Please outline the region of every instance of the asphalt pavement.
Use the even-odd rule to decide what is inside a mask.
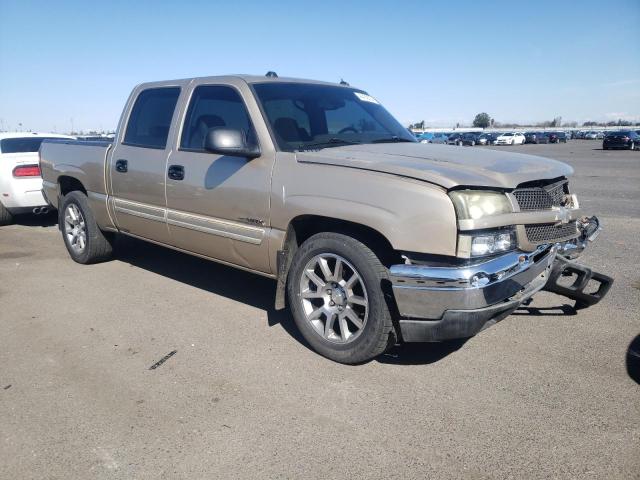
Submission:
[[[576,168],[572,186],[586,212],[598,215],[606,228],[581,262],[616,278],[610,294],[600,305],[575,312],[570,300],[546,292],[535,297],[534,303],[466,342],[402,345],[376,360],[360,366],[344,366],[322,358],[304,345],[287,312],[273,311],[274,281],[131,239],[121,240],[116,260],[88,267],[71,262],[52,217],[22,218],[18,224],[0,228],[0,479],[68,479],[357,478],[375,479],[452,478],[578,478],[619,479],[640,478],[640,386],[628,374],[625,364],[626,348],[640,332],[640,274],[637,266],[640,229],[640,152],[601,150],[598,141],[571,141],[567,144],[491,147],[546,156],[567,162]]]

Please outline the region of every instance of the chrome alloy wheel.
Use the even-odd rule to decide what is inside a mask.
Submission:
[[[356,339],[361,333],[366,325],[369,308],[367,292],[362,278],[353,265],[343,258],[334,254],[321,254],[313,257],[306,265],[302,272],[300,280],[300,298],[303,310],[307,320],[318,334],[326,340],[335,343],[348,343]]]
[[[85,220],[79,208],[75,204],[71,203],[66,208],[64,216],[64,230],[70,247],[77,253],[83,252],[86,246],[86,240],[87,240]]]

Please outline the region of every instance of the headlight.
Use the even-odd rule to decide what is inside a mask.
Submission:
[[[512,207],[506,195],[500,192],[496,192],[477,190],[451,191],[450,196],[454,204],[458,219],[479,219],[487,216],[503,214],[512,212]]]
[[[517,245],[517,240],[515,232],[512,227],[493,231],[476,232],[459,236],[458,247],[458,256],[465,258],[488,256],[506,252],[515,249]]]

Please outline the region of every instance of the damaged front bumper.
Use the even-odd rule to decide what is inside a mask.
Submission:
[[[588,268],[571,261],[583,251],[588,243],[596,238],[601,229],[596,217],[582,219],[579,225],[581,235],[576,239],[562,243],[541,245],[533,252],[513,251],[477,264],[458,267],[436,267],[424,265],[395,265],[390,268],[390,275],[394,296],[401,317],[399,323],[403,340],[409,342],[430,342],[469,337],[505,318],[540,290],[545,289],[576,300],[576,309],[595,304],[606,295],[613,281],[610,277],[596,273]],[[575,276],[577,280],[568,286],[560,285],[559,280],[565,276]],[[592,293],[587,293],[586,288],[592,280],[600,284]]]

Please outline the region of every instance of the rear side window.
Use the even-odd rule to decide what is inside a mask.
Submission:
[[[133,146],[164,149],[166,144],[173,115],[180,92],[180,87],[169,87],[165,88],[156,88],[143,91],[138,95],[130,115],[123,143]]]
[[[180,145],[181,149],[204,151],[204,140],[209,130],[221,127],[231,128],[244,131],[249,143],[256,143],[256,138],[245,104],[237,91],[231,87],[223,86],[206,85],[197,87],[194,91],[185,119]]]
[[[24,138],[9,138],[0,140],[0,153],[15,153],[38,152],[41,144],[45,138],[43,137],[26,137]]]

